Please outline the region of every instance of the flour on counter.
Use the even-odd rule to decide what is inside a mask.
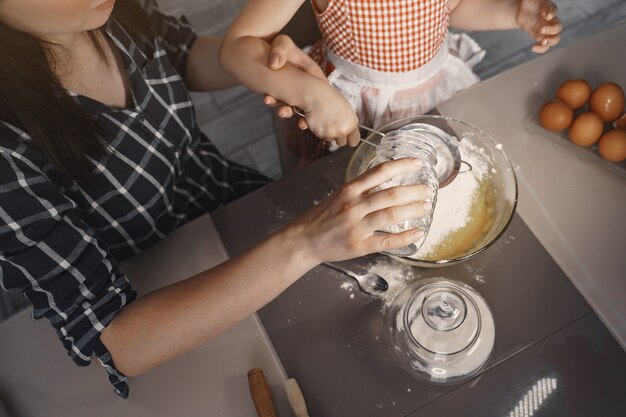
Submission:
[[[470,263],[466,263],[463,265],[464,269],[468,272],[468,276],[475,282],[479,284],[486,284],[486,277],[481,272],[483,271],[482,268],[477,268]]]
[[[383,301],[383,310],[390,304],[397,294],[411,282],[420,277],[417,268],[394,260],[389,258],[381,258],[367,268],[367,272],[376,274],[385,279],[389,286],[387,291],[376,296]],[[354,298],[354,292],[359,290],[358,286],[354,280],[349,280],[341,284],[340,288],[350,293],[350,298]]]
[[[384,301],[384,307],[387,307],[399,292],[406,287],[407,284],[418,278],[417,268],[388,258],[382,258],[368,268],[368,273],[372,273],[377,274],[386,280],[389,286],[388,290],[380,294],[380,298]]]

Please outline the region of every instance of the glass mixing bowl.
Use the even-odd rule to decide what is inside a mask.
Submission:
[[[468,140],[475,148],[480,150],[481,163],[486,164],[486,170],[489,174],[486,179],[482,180],[489,204],[489,219],[480,229],[480,233],[466,246],[457,251],[439,258],[425,258],[388,255],[404,263],[422,267],[436,267],[450,265],[461,262],[476,255],[490,246],[501,236],[512,219],[516,207],[518,190],[516,177],[511,163],[499,144],[480,129],[460,120],[444,116],[434,116],[426,115],[399,120],[378,130],[384,133],[417,123],[431,125],[444,131],[460,144]],[[354,152],[346,168],[345,180],[349,181],[367,170],[376,155],[376,148],[368,144],[361,143]],[[473,174],[468,164],[462,164],[460,176]],[[380,135],[372,133],[366,139],[371,142],[377,144],[381,141]],[[440,196],[437,204],[442,204]]]

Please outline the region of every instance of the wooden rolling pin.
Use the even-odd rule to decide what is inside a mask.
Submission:
[[[264,376],[262,369],[256,368],[247,372],[250,392],[257,412],[259,417],[277,417],[277,415],[269,386]]]

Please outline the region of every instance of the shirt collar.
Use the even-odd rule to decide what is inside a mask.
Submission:
[[[65,90],[69,95],[79,102],[83,109],[88,113],[95,116],[104,113],[113,113],[119,111],[137,111],[136,83],[141,81],[135,79],[141,75],[141,71],[149,61],[148,57],[145,53],[152,53],[154,47],[145,39],[136,39],[130,36],[119,22],[111,17],[103,27],[105,34],[109,36],[114,45],[120,52],[124,67],[129,78],[132,100],[131,105],[125,109],[116,108],[105,104],[93,99],[79,94],[70,90]]]

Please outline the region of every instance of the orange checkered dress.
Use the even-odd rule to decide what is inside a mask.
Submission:
[[[448,0],[329,0],[326,10],[320,11],[313,0],[312,4],[323,39],[315,44],[310,54],[329,74],[333,67],[326,59],[326,48],[338,56],[356,64],[383,72],[404,72],[411,71],[430,61],[439,50],[445,39],[448,31]]]
[[[478,81],[477,77],[470,68],[482,59],[484,52],[471,38],[464,34],[452,34],[448,33],[449,13],[448,0],[330,0],[325,10],[318,10],[315,0],[311,0],[323,39],[311,47],[309,54],[324,70],[330,82],[353,106],[361,124],[377,128],[396,120],[426,113],[442,101]],[[288,139],[289,146],[300,157],[301,165],[330,153],[328,143],[318,139],[309,131],[301,132],[295,127]],[[294,117],[289,123],[295,126],[296,121]]]

